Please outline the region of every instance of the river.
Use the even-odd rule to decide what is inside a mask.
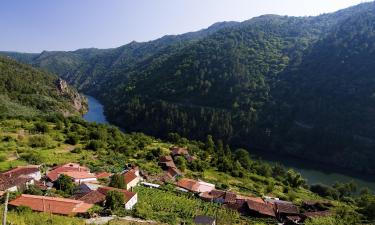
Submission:
[[[309,185],[318,183],[330,185],[336,182],[349,182],[353,180],[357,183],[359,189],[366,187],[370,189],[375,193],[375,180],[372,176],[372,180],[368,179],[363,179],[353,176],[345,175],[341,173],[337,172],[329,172],[329,168],[316,164],[309,162],[305,162],[302,160],[283,156],[283,157],[276,156],[273,154],[256,153],[256,157],[261,157],[265,161],[272,163],[278,163],[288,168],[292,168],[300,173],[307,181]],[[104,124],[109,124],[104,114],[104,107],[98,100],[91,96],[87,96],[88,100],[88,107],[89,105],[88,113],[83,116],[84,119],[90,122],[94,122]]]
[[[86,121],[99,123],[100,124],[109,124],[104,114],[104,108],[103,106],[98,100],[91,96],[87,96],[86,94],[86,96],[88,99],[88,111],[83,117]]]

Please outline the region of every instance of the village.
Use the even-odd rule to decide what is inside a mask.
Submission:
[[[159,189],[166,183],[175,185],[175,192],[190,194],[204,201],[215,203],[223,207],[238,211],[241,215],[256,218],[270,218],[282,224],[302,224],[307,218],[311,218],[332,215],[328,209],[331,203],[327,202],[311,201],[307,200],[299,207],[289,201],[285,201],[273,196],[246,196],[227,190],[217,189],[215,185],[202,180],[186,178],[175,164],[176,157],[184,157],[189,164],[196,159],[190,154],[187,148],[172,146],[169,154],[159,157],[159,166],[164,170],[163,174],[156,178],[148,175],[146,171],[140,170],[137,165],[124,163],[124,169],[121,173],[115,174],[105,171],[92,173],[88,167],[73,162],[45,169],[42,165],[30,165],[17,167],[0,174],[0,194],[6,198],[5,203],[11,207],[27,207],[34,211],[69,216],[77,216],[86,218],[103,216],[109,212],[94,212],[90,211],[95,205],[106,206],[113,193],[120,194],[123,202],[122,206],[124,210],[132,210],[138,202],[138,194],[133,190],[139,185],[149,188]],[[64,193],[64,196],[29,194],[32,187],[36,187],[41,190],[70,190],[66,187],[69,182],[74,184],[74,189]],[[216,216],[197,215],[193,220],[195,224],[218,224]],[[22,193],[13,197],[8,203],[9,193]],[[121,187],[113,187],[116,182],[124,183]]]

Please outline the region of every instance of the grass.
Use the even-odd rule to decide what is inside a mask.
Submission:
[[[84,225],[85,223],[83,219],[72,217],[61,216],[48,214],[49,213],[27,212],[18,212],[11,210],[10,209],[7,216],[7,220],[8,224],[15,225],[70,225]],[[1,212],[4,212],[3,211],[3,207],[1,207]],[[1,213],[0,217],[2,221],[2,213]]]

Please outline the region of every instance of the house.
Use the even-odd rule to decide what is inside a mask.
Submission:
[[[199,195],[201,199],[205,200],[206,201],[219,203],[224,204],[234,204],[236,201],[236,197],[238,196],[234,193],[226,191],[218,190],[215,189],[209,192],[204,192]]]
[[[83,196],[92,191],[96,191],[99,187],[101,187],[103,186],[95,183],[81,183],[80,185],[76,187],[73,199],[78,199]]]
[[[30,195],[23,194],[15,199],[9,202],[9,205],[16,206],[26,206],[31,208],[32,210],[40,212],[46,212],[56,214],[65,215],[69,215],[84,214],[94,205],[86,203],[82,201],[63,198],[42,196]]]
[[[108,179],[113,175],[112,173],[104,172],[98,172],[100,173],[96,173],[95,175],[98,180],[101,179]]]
[[[194,224],[201,225],[216,225],[216,220],[214,218],[207,216],[203,216],[199,215],[194,218]]]
[[[141,179],[139,175],[139,171],[136,169],[131,169],[123,174],[124,180],[126,187],[127,190],[129,190],[134,187],[139,183]]]
[[[275,218],[276,217],[274,209],[272,205],[271,204],[267,204],[262,198],[248,197],[246,200],[246,206],[247,206],[249,211],[248,211],[251,216],[258,217],[271,217]]]
[[[86,171],[68,171],[66,172],[61,172],[60,175],[63,174],[72,178],[74,182],[74,183],[79,184],[86,182],[97,182],[96,175]]]
[[[215,185],[206,182],[193,180],[191,179],[185,178],[183,178],[179,180],[176,185],[180,188],[184,189],[191,192],[198,193],[209,192],[215,189]]]
[[[160,157],[159,161],[159,165],[165,170],[167,170],[169,168],[177,168],[171,156],[163,156],[161,157]]]
[[[187,148],[183,148],[174,146],[170,148],[171,152],[171,155],[174,157],[180,156],[184,156],[186,160],[190,163],[194,160],[194,156],[193,158],[189,153]]]
[[[299,216],[299,210],[297,206],[290,202],[284,201],[279,200],[278,202],[277,200],[272,203],[268,203],[274,206],[277,218],[281,221],[290,220],[294,220],[292,221],[300,220],[295,216]],[[285,218],[288,217],[290,218]]]
[[[55,182],[61,174],[64,174],[70,177],[74,180],[74,182],[78,184],[86,182],[97,182],[97,178],[96,178],[95,174],[89,172],[91,171],[86,167],[80,166],[79,164],[73,163],[69,163],[64,165],[53,168],[48,174],[47,172],[47,177],[51,182]]]
[[[13,191],[26,190],[29,185],[33,185],[36,181],[40,181],[41,177],[40,166],[36,165],[32,165],[28,166],[22,166],[12,169],[0,174],[0,191]]]
[[[34,184],[34,180],[31,178],[26,177],[21,175],[22,176],[16,177],[11,177],[8,175],[6,175],[0,174],[0,191],[11,191],[9,192],[21,191],[26,190],[29,185],[33,185]]]
[[[132,209],[137,202],[137,193],[132,192],[122,189],[113,188],[111,187],[102,186],[95,190],[91,191],[87,193],[78,199],[79,200],[83,201],[90,204],[102,204],[105,202],[106,196],[109,191],[117,191],[124,194],[124,205],[125,209],[130,210]]]
[[[40,170],[40,165],[30,165],[26,166],[19,166],[10,170],[7,171],[1,174],[6,175],[7,175],[10,177],[17,177],[22,176],[26,177],[31,178],[36,181],[40,181],[42,176]]]
[[[183,148],[174,146],[170,148],[171,152],[171,154],[173,157],[178,156],[182,156],[189,155],[189,153],[187,149],[188,148]]]

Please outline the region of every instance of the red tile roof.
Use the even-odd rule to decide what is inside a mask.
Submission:
[[[251,199],[247,199],[246,201],[248,208],[252,211],[254,211],[260,214],[268,216],[275,217],[275,213],[273,208],[272,206],[267,204],[260,198],[261,199],[255,198]]]
[[[125,202],[128,202],[132,197],[136,195],[136,193],[128,191],[124,189],[120,189],[111,187],[103,186],[104,187],[100,187],[96,190],[99,192],[104,195],[108,195],[106,194],[110,191],[116,191],[120,192],[124,194],[124,198]]]
[[[47,172],[47,177],[52,181],[56,181],[60,175],[61,173],[66,172],[74,171],[79,172],[83,172],[83,171],[87,172],[91,171],[86,167],[81,166],[78,164],[74,163],[71,163],[56,167],[48,173]]]
[[[181,179],[177,182],[177,186],[193,192],[197,192],[198,191],[198,187],[199,185],[198,181],[197,181],[190,179],[187,178],[183,178]]]
[[[26,187],[26,183],[31,181],[33,179],[31,178],[22,176],[14,177],[9,177],[9,175],[0,174],[0,191],[4,191],[8,189],[16,186],[21,188],[25,188]]]
[[[7,171],[2,174],[7,175],[8,175],[12,177],[17,177],[23,175],[28,175],[34,173],[39,172],[40,165],[29,165],[27,166],[20,166]]]
[[[189,153],[187,149],[188,148],[175,147],[173,147],[169,150],[173,151],[170,153],[174,156],[179,155],[188,155]]]
[[[22,194],[22,195],[9,203],[10,205],[17,206],[26,206],[30,208],[35,211],[46,212],[50,212],[56,214],[69,215],[73,215],[79,213],[84,213],[94,205],[89,204],[82,201],[63,198],[51,197],[31,195]]]
[[[87,193],[79,198],[77,199],[86,203],[93,204],[101,203],[101,202],[105,201],[106,197],[106,195],[96,190],[94,190]]]
[[[299,214],[299,210],[298,207],[291,203],[281,202],[275,202],[276,209],[278,213],[291,214]]]
[[[132,181],[137,178],[137,176],[134,170],[132,170],[134,169],[130,170],[123,174],[124,179],[125,183],[125,184],[129,184]]]
[[[96,177],[97,179],[108,178],[112,176],[112,173],[104,172],[98,172],[100,173],[96,173]]]
[[[81,179],[96,178],[95,174],[90,173],[86,171],[65,171],[67,172],[62,172],[59,174],[64,174],[72,178],[77,179]]]
[[[204,200],[211,201],[219,199],[223,199],[223,203],[235,203],[236,201],[237,195],[235,194],[236,193],[219,190],[214,189],[214,190],[200,194],[200,197],[204,199]]]
[[[172,161],[173,163],[173,160],[171,156],[161,156],[159,160],[159,162],[163,163]]]

